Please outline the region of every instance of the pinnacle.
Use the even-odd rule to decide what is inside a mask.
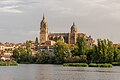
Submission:
[[[44,13],[43,15],[43,21],[45,18]]]
[[[75,22],[73,22],[73,26],[75,26]]]

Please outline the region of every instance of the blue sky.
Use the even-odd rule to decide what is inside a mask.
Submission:
[[[33,40],[36,38],[34,37],[39,37],[39,25],[43,15],[43,13],[45,14],[49,27],[49,32],[70,32],[70,28],[73,22],[73,20],[76,24],[80,33],[87,33],[85,34],[90,35],[95,39],[100,38],[105,39],[103,38],[107,38],[109,39],[116,43],[120,43],[120,35],[119,37],[120,31],[120,0],[0,0],[0,42],[24,42],[27,40]]]

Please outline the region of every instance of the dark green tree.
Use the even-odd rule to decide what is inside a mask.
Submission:
[[[32,57],[33,58],[31,49],[29,41],[27,41],[25,46],[27,47],[25,48],[21,48],[23,47],[16,48],[13,52],[13,56],[12,57],[19,63],[33,63]]]
[[[87,55],[88,47],[87,42],[85,37],[87,36],[82,36],[78,35],[77,41],[78,51],[77,56],[81,57],[80,58],[80,62],[86,62],[87,60]]]
[[[114,55],[114,49],[112,41],[107,40],[103,39],[105,40],[98,39],[97,42],[98,43],[96,47],[95,46],[95,50],[93,54],[92,53],[92,58],[94,62],[107,63],[112,63]]]
[[[38,37],[36,37],[35,42],[35,50],[37,51],[39,47],[39,42]]]
[[[77,40],[78,50],[78,54],[81,55],[86,55],[87,53],[87,42],[85,36],[80,37],[80,36],[79,34]]]
[[[112,63],[112,62],[114,59],[113,60],[114,56],[114,51],[113,42],[109,40],[107,40],[108,44],[107,43],[108,47],[107,52],[108,54],[107,59],[108,57],[107,62]]]
[[[54,46],[54,50],[55,58],[55,63],[60,64],[64,63],[64,58],[67,53],[68,55],[69,50],[68,52],[68,48],[67,44],[62,41],[60,41],[60,40],[56,42]]]
[[[17,49],[13,50],[13,54],[12,57],[16,60],[14,61],[18,61],[20,57],[20,53],[18,49],[16,48]]]

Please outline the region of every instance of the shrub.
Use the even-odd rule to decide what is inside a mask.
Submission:
[[[97,67],[99,66],[95,63],[91,63],[90,62],[89,67]]]
[[[0,61],[0,66],[17,66],[19,64],[15,61]]]
[[[120,62],[112,62],[112,65],[115,66],[120,66]]]
[[[64,63],[63,66],[68,66],[81,67],[88,67],[88,64],[86,63]]]
[[[87,61],[87,56],[85,55],[80,55],[80,62],[84,62],[83,63]]]
[[[101,64],[91,63],[90,62],[89,67],[112,67],[112,64],[107,64],[109,63]]]
[[[12,61],[10,64],[10,66],[17,66],[19,64],[15,61]]]

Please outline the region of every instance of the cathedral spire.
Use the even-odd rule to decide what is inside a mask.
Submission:
[[[45,19],[44,12],[43,14],[43,21]]]
[[[45,43],[48,39],[48,25],[45,17],[43,13],[43,18],[40,24],[40,44]]]
[[[46,19],[44,14],[43,13],[43,18],[41,22],[43,23],[47,23]]]

